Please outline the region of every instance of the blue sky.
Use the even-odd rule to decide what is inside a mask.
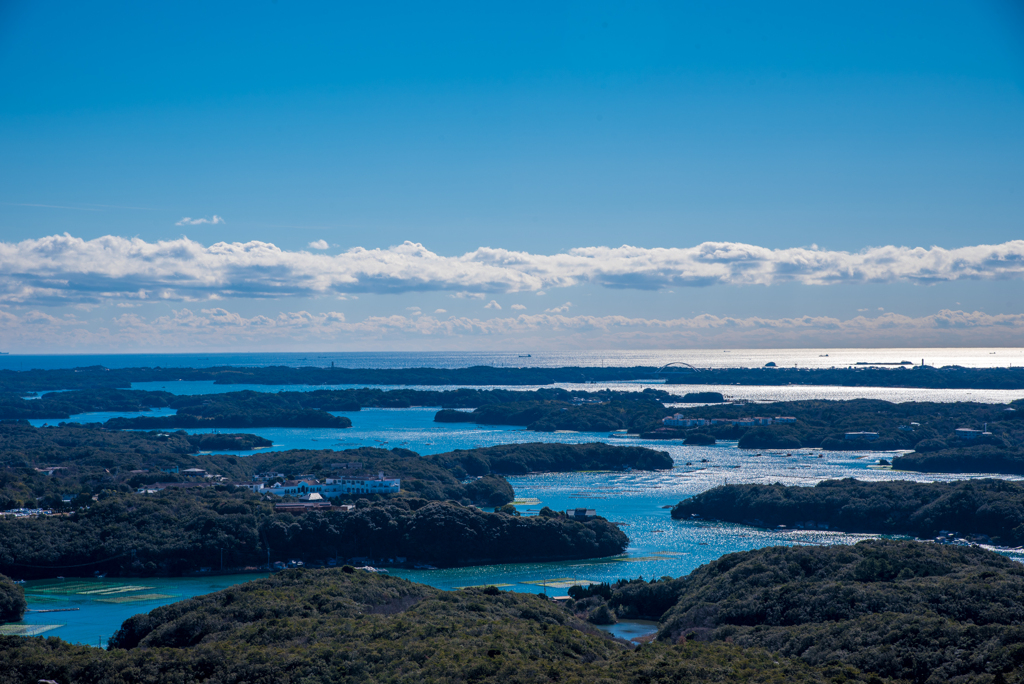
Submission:
[[[764,346],[920,344],[1019,344],[1024,337],[1021,277],[1024,224],[1024,10],[1015,2],[324,3],[279,1],[255,3],[133,3],[9,2],[0,4],[0,278],[0,347],[92,351],[135,346],[183,350],[251,345],[312,349],[628,346]],[[754,245],[777,275],[750,281],[737,274],[695,277],[684,254],[663,256],[658,249],[689,250],[707,242]],[[536,260],[587,247],[648,249],[612,276],[599,255],[566,281]],[[516,274],[454,276],[454,259],[483,248],[527,254]],[[970,250],[930,255],[946,264],[935,279],[932,262],[906,270],[903,257],[879,253],[851,277],[846,255],[888,246]],[[194,256],[217,242],[270,242],[282,252],[259,261]],[[155,256],[141,247],[90,243],[106,236],[155,243],[190,238],[160,252],[161,273],[147,272]],[[355,248],[384,250],[370,273],[329,258]],[[827,253],[829,278],[794,265],[796,247]],[[440,259],[404,261],[388,250],[409,240]],[[296,285],[299,275],[324,272],[329,287]],[[258,292],[237,282],[270,278],[280,290]],[[66,232],[84,244],[31,242]],[[196,277],[214,284],[201,290],[174,285]]]

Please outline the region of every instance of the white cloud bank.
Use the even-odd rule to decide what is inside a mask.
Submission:
[[[451,316],[446,318],[420,314],[373,317],[351,322],[341,313],[283,312],[273,316],[246,317],[222,308],[204,308],[197,312],[185,308],[164,316],[148,318],[129,311],[114,318],[88,320],[69,315],[58,317],[35,311],[18,314],[0,310],[0,346],[14,352],[69,351],[237,350],[240,345],[252,350],[308,349],[317,344],[328,343],[332,349],[365,349],[370,342],[378,349],[407,349],[412,342],[420,349],[485,349],[522,348],[599,349],[712,348],[723,345],[749,348],[891,346],[988,346],[1017,345],[1024,334],[1024,314],[1002,315],[944,310],[929,316],[911,317],[888,313],[872,318],[860,316],[846,320],[829,317],[765,318],[737,318],[706,315],[666,320],[609,316],[522,315],[487,319]]]
[[[187,238],[152,243],[110,235],[88,241],[67,234],[13,243],[0,243],[0,303],[57,303],[96,302],[110,299],[196,301],[223,298],[273,298],[350,293],[398,293],[414,291],[449,291],[456,297],[484,298],[484,293],[541,292],[545,289],[589,283],[606,287],[651,290],[673,286],[768,285],[793,282],[806,284],[914,282],[927,283],[965,279],[1024,279],[1024,240],[951,249],[889,246],[867,248],[855,253],[807,248],[773,249],[737,243],[706,242],[690,248],[585,247],[550,256],[483,247],[459,256],[441,256],[411,241],[388,249],[354,248],[336,255],[284,250],[266,242],[200,244]]]

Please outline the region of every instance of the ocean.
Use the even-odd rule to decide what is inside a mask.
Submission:
[[[19,370],[73,368],[99,365],[110,368],[143,367],[203,368],[215,366],[263,367],[268,366],[303,366],[361,368],[459,368],[475,366],[516,367],[627,367],[640,366],[659,367],[672,363],[687,363],[699,368],[761,367],[770,362],[782,367],[822,368],[851,366],[859,363],[899,363],[903,361],[940,367],[950,365],[978,368],[1017,366],[1024,365],[1024,347],[1007,348],[769,349],[701,350],[633,350],[536,352],[528,350],[513,353],[501,352],[379,352],[237,353],[129,354],[0,355],[0,369]]]

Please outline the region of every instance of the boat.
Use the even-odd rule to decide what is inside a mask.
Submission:
[[[531,354],[528,354],[524,355],[519,355],[519,358],[532,358],[532,356]]]

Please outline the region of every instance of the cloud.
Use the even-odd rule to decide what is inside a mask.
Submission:
[[[502,348],[513,344],[535,348],[585,349],[704,348],[722,346],[757,348],[848,346],[1016,346],[1024,333],[1024,314],[999,314],[945,310],[929,316],[911,317],[888,313],[872,318],[860,316],[848,319],[808,316],[773,319],[757,317],[737,318],[706,315],[674,319],[649,319],[618,316],[568,316],[557,314],[520,315],[486,319],[452,316],[444,319],[427,315],[372,316],[351,322],[340,312],[312,313],[304,310],[248,317],[218,306],[194,311],[186,307],[151,319],[132,311],[111,318],[88,320],[69,315],[59,318],[36,310],[18,314],[0,310],[0,348],[26,352],[54,351],[167,350],[201,349],[236,350],[240,344],[253,350],[308,349],[310,344],[328,343],[353,349],[378,348],[402,349],[414,342],[419,348],[456,349]]]
[[[439,308],[435,310],[434,313],[437,314],[447,313],[447,310],[442,308]]]
[[[500,304],[496,301],[492,299],[486,304],[484,308],[487,309],[501,310],[502,308]]]
[[[562,313],[566,313],[571,308],[572,304],[571,302],[567,302],[561,306],[550,308],[545,310],[545,313],[558,314]]]
[[[223,218],[217,215],[213,215],[212,219],[203,218],[193,219],[189,217],[184,217],[174,224],[177,226],[197,225],[208,224],[213,224],[213,225],[226,223]]]
[[[66,234],[13,243],[0,243],[0,302],[44,304],[130,300],[201,301],[216,298],[280,298],[346,294],[445,291],[460,299],[485,299],[497,293],[532,292],[584,284],[620,289],[652,290],[679,286],[800,284],[818,286],[840,283],[912,282],[926,284],[958,280],[1024,279],[1024,240],[957,248],[870,247],[855,253],[804,248],[772,249],[738,243],[707,242],[690,248],[586,247],[548,256],[483,247],[459,256],[441,256],[412,241],[386,249],[353,248],[334,255],[284,250],[265,242],[220,242],[207,246],[185,238],[155,243],[113,236],[86,240]]]
[[[520,304],[513,304],[510,309],[517,310],[525,310],[528,308],[524,305]]]
[[[322,239],[310,242],[307,246],[312,249],[320,250],[324,250],[329,249],[330,246],[329,243]]]

